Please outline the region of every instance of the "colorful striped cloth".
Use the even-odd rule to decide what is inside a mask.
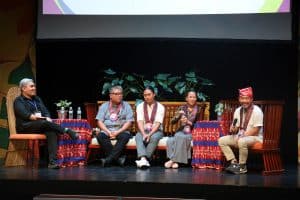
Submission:
[[[214,169],[221,170],[223,166],[223,162],[224,158],[220,148],[218,145],[218,138],[224,135],[223,121],[196,121],[192,134],[193,140],[193,144],[192,167],[195,168],[210,168]]]
[[[58,163],[60,167],[64,167],[81,166],[86,164],[87,146],[89,142],[91,139],[91,135],[92,129],[90,125],[86,119],[54,119],[53,121],[58,124],[65,128],[70,128],[75,131],[79,133],[79,137],[77,140],[73,141],[68,134],[59,135],[58,140],[58,152],[57,150]]]

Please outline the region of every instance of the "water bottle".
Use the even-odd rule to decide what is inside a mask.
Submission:
[[[69,116],[69,119],[73,119],[73,110],[71,106],[69,109],[69,114],[68,112]]]
[[[64,107],[61,107],[60,112],[59,110],[60,113],[59,119],[60,117],[60,119],[64,119],[65,117],[65,111]]]
[[[79,106],[77,109],[77,119],[81,119],[81,108]]]

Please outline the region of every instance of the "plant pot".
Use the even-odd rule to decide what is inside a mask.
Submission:
[[[57,110],[58,119],[66,119],[67,117],[67,111],[66,110],[62,111],[61,110]]]

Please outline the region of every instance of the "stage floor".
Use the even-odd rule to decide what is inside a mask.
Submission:
[[[62,168],[57,170],[41,167],[38,169],[33,169],[26,167],[0,167],[0,186],[2,195],[7,194],[13,198],[31,199],[40,194],[60,194],[110,196],[129,197],[149,197],[172,198],[197,199],[218,199],[226,197],[256,196],[266,194],[274,199],[288,199],[293,197],[290,195],[300,195],[300,178],[298,166],[290,167],[286,167],[286,171],[282,175],[262,176],[261,172],[249,170],[247,174],[239,175],[229,174],[225,172],[212,169],[194,169],[190,167],[182,167],[178,169],[166,169],[161,166],[154,166],[145,170],[138,169],[132,165],[128,165],[124,167],[114,166],[102,168],[98,162],[87,166]]]

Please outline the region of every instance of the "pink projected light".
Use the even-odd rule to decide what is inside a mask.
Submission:
[[[238,14],[261,13],[283,13],[290,12],[290,0],[268,1],[270,0],[243,0],[242,4],[240,0],[208,0],[204,1],[184,0],[186,1],[178,0],[152,0],[151,2],[147,0],[103,0],[99,1],[95,0],[42,0],[43,4],[43,14],[72,15],[167,15],[202,14]]]
[[[43,0],[43,13],[46,14],[62,14],[62,13],[55,1],[56,0]]]
[[[279,9],[279,12],[289,12],[290,8],[290,0],[284,0],[281,5]]]

